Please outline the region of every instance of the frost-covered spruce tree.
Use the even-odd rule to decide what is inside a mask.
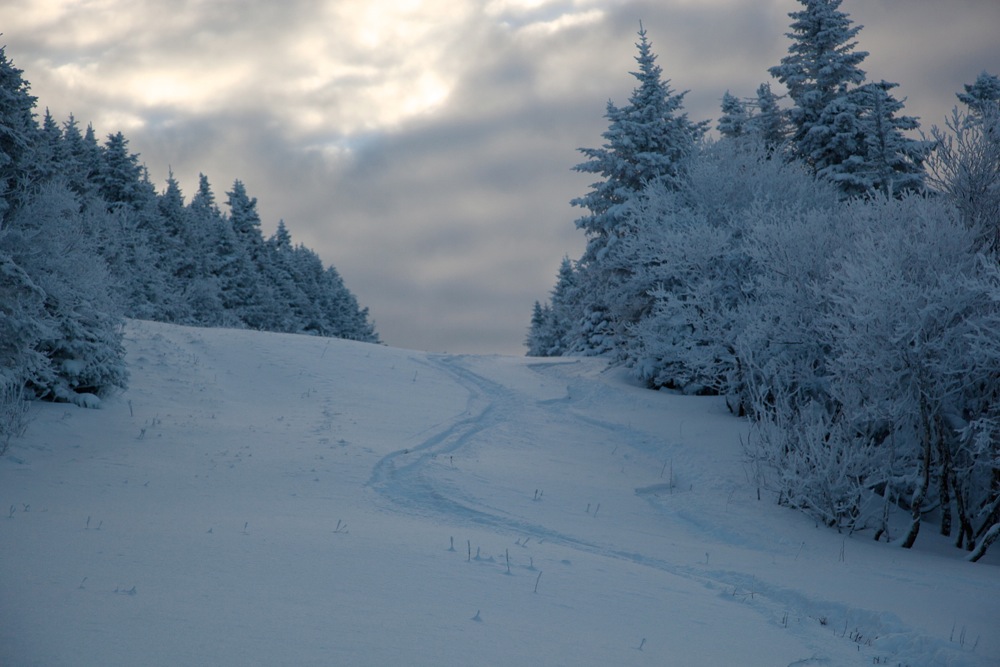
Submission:
[[[172,285],[160,251],[168,245],[157,208],[156,192],[139,160],[139,155],[130,152],[128,141],[120,131],[109,135],[99,152],[97,168],[88,175],[96,183],[95,196],[113,216],[118,226],[104,255],[115,279],[120,284],[126,307],[126,315],[130,317],[168,321],[178,295]],[[86,136],[84,144],[90,144]]]
[[[787,87],[794,104],[788,113],[793,129],[791,140],[795,155],[809,164],[816,173],[835,182],[846,195],[861,195],[876,191],[895,193],[920,190],[923,186],[923,161],[929,149],[928,143],[908,138],[904,133],[918,128],[915,118],[897,115],[904,105],[888,92],[897,84],[884,82],[863,85],[866,73],[858,67],[869,53],[855,50],[855,39],[862,26],[853,26],[846,13],[839,11],[841,0],[799,0],[806,9],[790,13],[793,43],[780,65],[770,68],[770,73]]]
[[[374,326],[369,319],[369,309],[360,307],[354,294],[348,289],[336,268],[331,265],[323,269],[320,282],[321,288],[321,306],[327,323],[326,335],[355,341],[377,343],[379,339]]]
[[[156,233],[149,236],[165,283],[169,293],[164,297],[161,315],[164,321],[179,323],[191,323],[191,313],[187,292],[188,287],[198,274],[198,255],[206,250],[200,245],[192,214],[185,204],[180,187],[171,170],[168,174],[167,187],[156,199]]]
[[[232,232],[218,207],[208,177],[199,173],[199,187],[187,205],[191,226],[190,232],[195,274],[185,287],[184,295],[190,319],[187,323],[205,326],[236,326],[235,317],[228,316],[223,305],[221,281],[224,264],[220,251],[227,246],[226,235],[232,236]]]
[[[8,243],[12,255],[45,294],[45,334],[37,343],[37,348],[46,358],[46,367],[28,380],[28,386],[40,398],[71,402],[90,407],[98,406],[100,397],[126,385],[128,374],[124,356],[121,305],[113,289],[114,283],[98,252],[97,240],[90,230],[103,223],[89,219],[108,214],[97,210],[81,211],[77,197],[60,182],[44,184],[13,216]]]
[[[297,283],[294,262],[295,255],[290,234],[283,220],[279,220],[276,232],[266,241],[266,255],[265,278],[273,287],[282,306],[282,317],[279,330],[291,333],[318,333],[320,317],[318,305],[310,300],[301,286]]]
[[[83,133],[72,113],[63,124],[60,158],[60,168],[61,176],[66,179],[71,189],[81,197],[81,201],[84,206],[97,206],[99,184],[97,176],[101,168],[101,150],[92,126],[88,126]]]
[[[721,136],[728,138],[737,138],[743,136],[747,130],[747,125],[750,118],[746,104],[727,90],[722,99],[721,106],[721,115],[716,127]]]
[[[759,139],[770,153],[777,151],[784,145],[787,139],[788,129],[785,113],[779,106],[779,97],[773,93],[769,83],[761,83],[757,89],[755,102],[756,110],[747,123],[747,130]]]
[[[527,349],[527,356],[549,356],[548,351],[553,345],[551,331],[551,307],[547,304],[543,306],[537,299],[534,303],[528,334],[525,341]]]
[[[845,98],[851,86],[861,85],[866,73],[858,67],[869,53],[855,50],[855,38],[863,26],[852,24],[846,13],[839,11],[841,0],[799,0],[805,9],[788,14],[793,19],[790,32],[786,34],[792,41],[789,51],[780,64],[769,69],[770,74],[785,86],[795,105],[787,113],[792,128],[791,141],[796,156],[806,161],[817,172],[837,164],[856,154],[857,147],[850,145],[831,146],[831,135],[836,132],[831,123],[844,122],[835,109],[847,105]]]
[[[120,131],[109,135],[102,149],[102,160],[97,178],[100,186],[100,194],[109,205],[127,205],[139,212],[154,201],[155,190],[146,178],[145,170],[139,161],[139,156],[130,152],[129,142]]]
[[[564,257],[560,265],[555,286],[552,290],[550,297],[550,311],[551,347],[546,351],[546,356],[561,356],[568,353],[572,346],[571,334],[575,323],[580,321],[582,312],[581,297],[578,272],[574,264],[568,257]]]
[[[849,176],[842,182],[850,182],[853,187],[866,193],[877,191],[892,197],[905,192],[918,192],[923,190],[925,177],[924,162],[932,147],[932,142],[909,138],[903,133],[916,130],[920,127],[916,118],[904,115],[897,115],[903,108],[903,102],[896,99],[889,91],[899,84],[883,82],[865,84],[854,91],[854,96],[858,98],[861,109],[860,130],[864,140],[860,160],[849,159],[841,173]]]
[[[529,356],[560,356],[569,353],[571,345],[570,335],[574,324],[580,317],[580,295],[577,289],[577,273],[572,262],[568,257],[564,257],[560,265],[556,283],[550,294],[551,303],[543,304],[537,302],[533,308],[531,322],[526,342]]]
[[[94,404],[96,395],[124,385],[126,375],[121,342],[121,317],[111,293],[111,285],[91,229],[99,225],[82,214],[77,200],[64,184],[57,182],[54,164],[40,164],[41,160],[53,160],[56,152],[47,150],[42,133],[34,122],[34,97],[29,94],[29,84],[0,47],[0,266],[2,285],[3,342],[0,347],[0,392],[4,397],[17,396],[24,387],[42,397]],[[92,211],[90,215],[103,215],[103,211]],[[49,139],[56,139],[49,126]]]
[[[663,77],[645,30],[640,27],[637,60],[639,70],[632,73],[640,84],[634,89],[627,105],[619,107],[609,100],[606,113],[610,125],[602,135],[607,142],[600,148],[583,148],[579,150],[589,159],[574,168],[578,171],[600,175],[602,179],[592,184],[590,192],[570,202],[588,211],[575,224],[589,236],[587,246],[578,266],[583,298],[583,317],[576,325],[574,348],[582,353],[599,354],[613,350],[624,329],[636,316],[634,302],[624,302],[612,293],[626,277],[607,269],[607,254],[617,241],[631,232],[625,222],[624,211],[629,197],[653,181],[676,183],[685,163],[706,129],[706,122],[692,123],[682,111],[684,92],[675,93]]]
[[[721,137],[730,139],[747,138],[754,144],[763,144],[769,153],[773,153],[785,144],[787,132],[785,113],[778,104],[779,97],[772,92],[769,84],[763,83],[758,87],[755,97],[744,100],[731,95],[728,91],[724,94],[721,107],[722,115],[717,125]]]
[[[22,77],[23,71],[16,67],[6,56],[5,47],[0,47],[0,228],[3,228],[3,217],[25,199],[29,185],[27,179],[30,158],[38,137],[39,130],[35,121],[34,107],[36,98],[30,94],[30,84]]]
[[[914,117],[896,115],[904,106],[888,92],[898,84],[883,82],[862,85],[831,101],[820,115],[820,122],[813,130],[814,134],[825,139],[822,155],[813,162],[817,175],[836,183],[842,192],[850,196],[866,195],[876,191],[890,195],[920,191],[924,186],[923,162],[931,146],[929,142],[908,138],[902,132],[918,129],[919,125]]]
[[[234,313],[245,326],[254,329],[268,329],[274,324],[278,308],[273,291],[263,278],[262,263],[264,259],[264,242],[260,231],[261,221],[256,209],[257,200],[248,195],[244,184],[238,178],[234,183],[231,191],[227,192],[227,201],[230,211],[228,218],[231,235],[226,253],[228,261],[222,283],[226,308]]]
[[[990,113],[1000,102],[1000,78],[983,70],[973,84],[964,84],[965,93],[957,93],[958,99],[969,108],[970,112],[977,116],[983,116]]]

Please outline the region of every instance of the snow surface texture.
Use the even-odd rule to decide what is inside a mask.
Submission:
[[[716,399],[647,391],[598,360],[442,356],[329,339],[129,322],[126,339],[133,387],[95,411],[57,404],[35,405],[29,431],[0,462],[0,665],[280,665],[1000,665],[1000,559],[992,552],[980,564],[968,564],[926,526],[912,552],[818,527],[804,515],[778,507],[744,467],[740,443],[748,429]]]

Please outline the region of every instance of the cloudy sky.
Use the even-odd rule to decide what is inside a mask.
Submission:
[[[750,96],[788,49],[788,13],[800,7],[796,0],[131,0],[4,0],[0,5],[0,39],[39,99],[61,121],[71,114],[103,136],[121,130],[161,190],[171,167],[187,195],[195,191],[199,171],[207,175],[221,201],[237,177],[257,199],[266,235],[284,218],[293,236],[339,269],[389,345],[435,351],[520,354],[533,301],[546,299],[562,256],[579,257],[585,241],[573,222],[579,213],[567,201],[586,192],[593,176],[573,172],[581,146],[600,146],[607,99],[623,105],[634,85],[635,34],[641,19],[674,89],[689,90],[685,108],[694,120],[716,117],[723,92]],[[841,8],[862,26],[858,48],[872,54],[862,65],[871,79],[899,82],[907,113],[919,116],[925,128],[941,123],[956,101],[954,93],[984,70],[1000,74],[1000,2],[989,0],[844,0]]]

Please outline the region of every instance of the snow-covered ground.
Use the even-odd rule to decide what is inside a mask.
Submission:
[[[93,411],[55,404],[36,405],[29,431],[0,462],[0,665],[173,665],[1000,665],[1000,549],[971,565],[926,526],[912,552],[872,541],[870,534],[841,535],[777,505],[768,490],[759,492],[739,446],[749,429],[716,400],[644,390],[598,360],[435,355],[328,339],[129,322],[127,336],[132,388]]]

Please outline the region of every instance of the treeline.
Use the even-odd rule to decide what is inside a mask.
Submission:
[[[588,194],[572,202],[586,210],[577,223],[589,240],[579,261],[564,260],[548,304],[535,303],[527,344],[531,355],[603,354],[627,366],[650,387],[725,395],[732,411],[749,416],[754,426],[745,448],[761,487],[771,489],[781,504],[804,510],[830,526],[912,546],[924,520],[932,520],[976,561],[1000,535],[1000,204],[1000,79],[985,72],[958,95],[962,106],[926,141],[906,136],[918,126],[891,94],[894,83],[867,84],[853,40],[859,31],[834,1],[803,0],[804,10],[792,13],[792,45],[783,61],[769,71],[789,89],[784,103],[764,83],[750,100],[724,95],[719,141],[705,140],[706,123],[688,120],[679,94],[663,79],[644,31],[640,31],[637,86],[626,107],[608,106],[609,126],[602,149],[581,149],[588,159],[576,169],[600,175]]]
[[[225,195],[226,211],[221,210],[207,178],[202,174],[197,191],[187,203],[172,173],[163,191],[158,193],[120,131],[100,143],[91,127],[82,130],[75,117],[59,123],[46,111],[39,122],[28,83],[0,47],[0,403],[7,412],[22,410],[21,396],[94,404],[108,391],[125,386],[128,375],[121,341],[124,316],[190,325],[234,327],[329,336],[377,343],[378,337],[367,315],[333,267],[325,267],[314,251],[292,241],[283,221],[269,239],[263,236],[255,202],[238,179]],[[16,430],[17,418],[0,418],[0,447]]]

